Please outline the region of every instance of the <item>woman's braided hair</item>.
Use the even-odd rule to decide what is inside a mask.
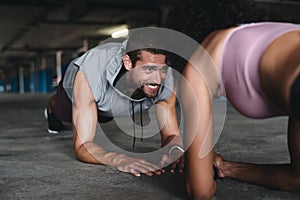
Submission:
[[[171,6],[166,18],[165,23],[166,28],[169,28],[183,33],[189,36],[195,40],[200,43],[208,34],[216,30],[226,28],[240,24],[252,22],[265,21],[280,20],[278,16],[272,16],[263,9],[262,8],[258,8],[253,0],[176,0],[172,7]]]
[[[267,13],[263,8],[258,8],[253,0],[175,0],[174,4],[170,8],[165,21],[165,27],[171,29],[181,32],[195,40],[199,43],[203,41],[205,37],[214,31],[242,24],[263,21],[282,21],[281,16],[276,14]],[[181,72],[186,64],[186,60],[176,55],[172,55],[171,58],[173,66],[177,71]]]

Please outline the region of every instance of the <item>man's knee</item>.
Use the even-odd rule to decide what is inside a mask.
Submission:
[[[55,98],[56,100],[56,94],[52,95],[49,99],[49,101],[48,106],[50,110],[51,108],[51,113],[53,111],[56,103]]]
[[[295,169],[297,170],[289,170],[289,178],[288,178],[289,180],[286,185],[284,185],[282,189],[284,190],[291,191],[300,191],[300,169]]]
[[[299,176],[294,176],[292,182],[290,186],[290,191],[300,191],[300,176],[298,175]]]

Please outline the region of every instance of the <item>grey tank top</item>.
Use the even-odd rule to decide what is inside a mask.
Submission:
[[[157,102],[167,100],[172,94],[174,87],[174,79],[171,66],[168,70],[167,76],[162,85],[156,97],[152,98],[133,99],[121,92],[113,86],[114,81],[123,66],[122,58],[125,53],[125,49],[127,40],[123,42],[112,42],[98,45],[98,46],[88,51],[80,57],[73,60],[69,65],[65,73],[63,81],[63,86],[70,100],[73,102],[73,86],[76,73],[80,70],[84,73],[94,96],[94,98],[98,108],[103,116],[112,117],[123,117],[131,115],[135,112],[139,112],[148,109]]]

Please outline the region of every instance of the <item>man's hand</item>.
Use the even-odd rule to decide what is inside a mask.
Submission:
[[[141,176],[141,174],[144,174],[148,176],[159,175],[160,175],[165,172],[164,171],[163,169],[156,165],[152,164],[146,160],[135,158],[130,157],[123,154],[112,153],[108,153],[107,157],[108,161],[106,165],[115,167],[120,171],[133,174],[135,176]]]
[[[176,171],[176,168],[181,174],[184,170],[184,159],[183,150],[182,150],[178,148],[169,149],[172,150],[167,153],[169,154],[164,154],[162,157],[160,164],[161,167],[165,166],[170,164],[170,172],[173,173]]]

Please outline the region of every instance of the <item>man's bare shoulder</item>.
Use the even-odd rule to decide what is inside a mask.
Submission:
[[[94,101],[94,98],[91,90],[89,86],[89,84],[86,78],[84,73],[80,70],[79,69],[75,77],[73,92],[74,92],[74,99],[76,102],[76,99],[81,98],[89,99],[93,101]]]

